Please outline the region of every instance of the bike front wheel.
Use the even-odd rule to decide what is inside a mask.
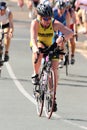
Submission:
[[[52,115],[52,114],[54,111],[55,95],[56,94],[55,90],[56,91],[55,87],[54,78],[54,74],[53,70],[50,70],[50,74],[48,74],[48,77],[47,88],[45,92],[44,101],[45,114],[48,119],[50,119]]]
[[[36,101],[36,108],[38,116],[41,116],[43,111],[44,101],[44,92],[42,90],[40,85],[35,86],[36,88],[36,89],[34,93]]]

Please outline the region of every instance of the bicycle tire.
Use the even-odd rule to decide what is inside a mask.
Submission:
[[[42,94],[38,93],[37,92],[37,96],[36,99],[37,103],[36,107],[38,116],[42,117],[41,116],[43,111],[44,101],[44,91]]]
[[[36,103],[36,107],[38,116],[42,117],[41,116],[43,111],[44,103],[44,92],[42,88],[43,86],[42,85],[43,75],[41,71],[40,75],[40,79],[39,83],[40,81],[39,85],[35,86],[37,87],[35,91],[35,95]]]
[[[52,80],[50,80],[50,84],[49,83],[49,80],[46,81],[48,81],[47,85],[47,89],[44,96],[44,102],[45,114],[48,119],[50,119],[52,115],[54,107],[55,97],[56,92],[55,94],[54,81],[54,73],[52,69],[50,70],[50,74],[48,74],[48,80],[49,78]],[[52,93],[49,88],[51,83],[52,89]]]

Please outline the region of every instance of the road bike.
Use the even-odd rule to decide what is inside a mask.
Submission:
[[[39,78],[39,82],[38,84],[34,86],[34,94],[36,101],[37,114],[40,116],[42,115],[43,109],[44,109],[46,117],[49,119],[51,118],[52,114],[54,111],[54,107],[56,96],[56,92],[55,79],[54,72],[52,68],[52,62],[53,58],[57,57],[58,59],[60,54],[64,54],[64,52],[61,52],[63,51],[58,48],[60,47],[55,47],[55,44],[53,45],[50,47],[46,49],[39,48],[40,52],[43,53],[44,57],[43,55],[43,60],[44,60],[40,71]]]

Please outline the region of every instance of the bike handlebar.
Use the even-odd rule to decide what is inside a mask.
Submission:
[[[58,55],[62,55],[66,54],[62,51],[64,50],[59,48],[61,47],[57,46],[57,43],[52,44],[50,47],[44,48],[40,48],[39,46],[39,52],[37,52],[37,57],[34,62],[36,64],[38,60],[40,53],[46,54],[44,55],[46,56],[51,53],[53,55],[57,54]]]

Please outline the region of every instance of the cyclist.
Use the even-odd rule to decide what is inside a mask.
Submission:
[[[69,27],[69,14],[70,13],[66,12],[66,5],[64,1],[57,1],[55,6],[53,10],[54,18],[55,19],[59,21],[65,25],[65,26]],[[62,54],[60,57],[59,66],[59,68],[63,68],[64,63],[63,56]],[[54,41],[59,37],[62,35],[63,35],[58,29],[58,32],[55,32],[55,34],[53,40]],[[64,48],[63,42],[61,45],[61,48]]]
[[[70,15],[70,29],[76,34],[77,33],[76,26],[76,16],[74,8],[73,8],[71,3],[69,2],[71,1],[67,1],[66,4],[66,8]],[[74,64],[75,62],[75,40],[73,36],[71,39],[70,37],[71,50],[71,64]]]
[[[13,17],[12,13],[7,7],[6,2],[0,2],[0,23],[2,23],[2,29],[3,29],[5,34],[4,37],[5,50],[4,61],[8,61],[9,59],[9,50],[11,37],[13,36]],[[1,53],[2,53],[0,50],[0,60],[1,58]]]
[[[67,11],[69,10],[71,6],[70,7],[70,3],[68,0],[67,2],[61,1],[57,1],[55,7],[57,8],[54,8],[54,18],[62,23],[66,26],[73,30],[73,25],[75,24],[69,22],[72,21],[72,22],[76,20],[72,20],[76,18],[74,17],[73,19],[73,16],[76,16],[74,15],[71,17],[71,12]],[[75,50],[75,46],[74,37],[72,37],[71,39],[70,37],[71,49],[71,64],[74,64],[75,61],[74,56]],[[62,55],[60,59],[62,59],[60,61],[59,68],[62,68],[64,64],[63,57]],[[58,33],[56,35],[58,38],[61,34],[62,36],[62,33],[58,31]],[[73,12],[72,10],[72,14],[74,14]],[[63,45],[62,43],[62,47],[63,49]]]
[[[50,47],[48,46],[52,45],[52,40],[54,33],[54,31],[58,31],[58,28],[65,36],[66,41],[68,38],[72,37],[73,33],[70,29],[64,26],[64,25],[57,21],[52,19],[53,14],[52,9],[52,7],[50,5],[40,4],[37,6],[37,18],[32,21],[31,26],[31,31],[30,29],[32,48],[32,62],[34,71],[34,75],[32,75],[32,82],[34,85],[38,84],[39,79],[38,74],[39,74],[39,70],[41,63],[41,62],[43,55],[41,54],[39,55],[38,62],[35,64],[34,62],[38,55],[38,47],[40,47],[44,48],[45,46]],[[58,60],[53,60],[52,63],[52,67],[54,72],[55,78],[55,84],[57,88],[58,74],[57,70],[58,68]],[[57,43],[61,43],[64,39],[64,37],[60,37],[57,41]],[[56,104],[55,106],[57,106]]]

